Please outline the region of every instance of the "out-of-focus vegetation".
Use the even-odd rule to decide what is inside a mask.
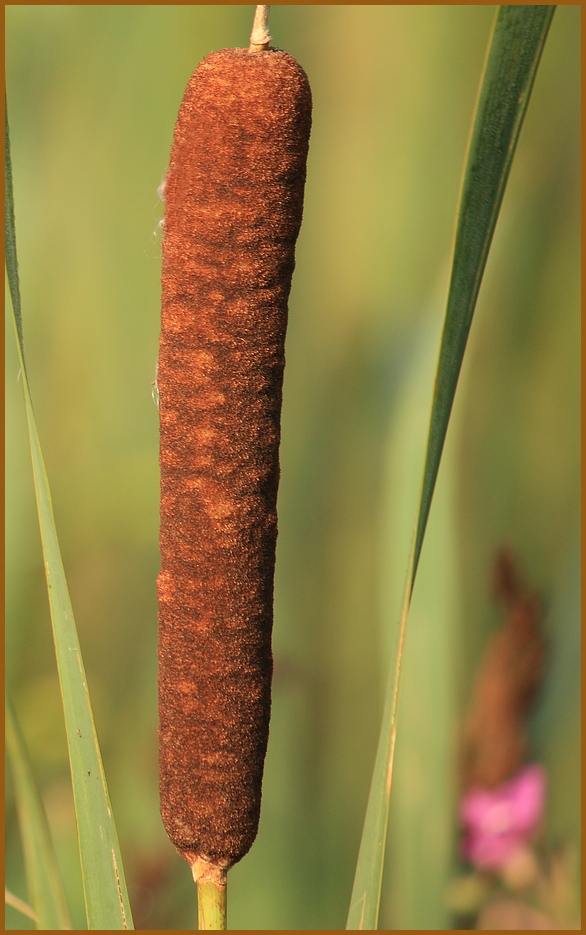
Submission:
[[[275,630],[274,705],[259,836],[249,855],[230,873],[229,928],[342,928],[345,920],[378,733],[388,654],[394,639],[419,484],[461,169],[494,8],[490,6],[309,6],[273,6],[270,32],[307,70],[315,100],[304,219],[291,298],[284,403]],[[31,387],[137,927],[153,930],[195,927],[195,894],[188,868],[169,845],[158,814],[156,735],[157,411],[152,399],[158,339],[161,204],[157,195],[184,86],[199,60],[212,49],[248,43],[253,6],[13,6],[7,7],[7,79],[25,339]],[[555,14],[513,168],[477,311],[415,592],[408,634],[381,928],[450,928],[443,894],[456,865],[457,734],[474,671],[487,635],[498,622],[487,586],[494,552],[504,543],[514,551],[528,581],[544,595],[551,662],[532,726],[533,756],[545,763],[550,778],[546,842],[578,838],[579,796],[579,299],[579,6],[560,6]],[[76,928],[84,925],[73,806],[13,335],[7,330],[7,681],[41,787]],[[8,889],[26,899],[21,850],[9,776],[7,874]],[[8,908],[7,928],[31,928],[34,923]]]

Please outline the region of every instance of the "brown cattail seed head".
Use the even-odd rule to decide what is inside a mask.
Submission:
[[[251,54],[242,48],[211,53],[198,67],[188,84],[177,121],[165,191],[162,288],[162,326],[159,361],[161,504],[159,599],[159,713],[161,813],[170,839],[198,876],[201,866],[211,876],[230,867],[248,851],[257,833],[270,709],[272,602],[277,521],[278,453],[287,304],[294,264],[294,249],[301,222],[306,162],[311,121],[311,96],[306,76],[294,58],[271,48]]]
[[[504,606],[505,623],[489,642],[475,684],[471,710],[465,729],[463,775],[464,787],[494,787],[510,778],[522,764],[526,755],[526,720],[544,673],[546,652],[545,639],[542,631],[540,605],[536,596],[524,590],[512,557],[507,552],[501,552],[497,558],[494,571],[494,582],[496,594]]]

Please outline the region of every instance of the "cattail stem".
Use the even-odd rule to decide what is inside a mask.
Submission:
[[[197,882],[198,900],[198,930],[226,930],[227,885],[207,880]]]
[[[257,5],[256,8],[250,40],[249,52],[257,52],[268,48],[271,38],[268,31],[268,22],[270,9],[270,5]]]

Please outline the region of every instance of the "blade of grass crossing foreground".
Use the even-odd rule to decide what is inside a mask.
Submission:
[[[32,908],[25,902],[13,894],[5,886],[5,905],[12,907],[22,914],[36,922],[37,921],[37,917]]]
[[[462,361],[482,278],[512,161],[555,6],[499,6],[478,100],[460,200],[451,278],[434,393],[421,501],[417,525],[413,575],[413,585]]]
[[[44,808],[35,783],[26,748],[10,703],[7,698],[6,703],[6,743],[13,779],[25,860],[28,894],[35,916],[36,927],[42,930],[71,929],[71,923]]]
[[[383,719],[347,923],[347,930],[376,929],[378,916],[388,817],[401,669],[407,617],[424,536],[462,360],[484,270],[511,164],[543,48],[555,6],[513,6],[498,7],[478,98],[459,204],[452,271],[433,399],[421,496],[407,572],[397,643],[386,695]]]
[[[88,929],[122,929],[133,927],[117,838],[94,724],[86,678],[54,521],[50,492],[36,426],[26,371],[22,335],[20,294],[17,263],[8,123],[6,117],[5,128],[6,265],[13,309],[24,394],[35,489],[55,647],[62,697],[70,761]]]

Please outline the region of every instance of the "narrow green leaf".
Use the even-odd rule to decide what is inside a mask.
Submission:
[[[20,366],[22,377],[36,496],[51,616],[68,743],[88,928],[93,929],[124,929],[133,927],[115,826],[113,820],[76,628],[54,521],[50,491],[36,426],[26,371],[21,321],[21,305],[17,261],[8,122],[6,117],[5,127],[6,213],[6,251],[7,273],[12,300]]]
[[[71,929],[71,923],[44,807],[36,785],[25,745],[10,702],[6,699],[6,742],[14,784],[25,862],[28,891],[37,928],[42,930]],[[21,911],[25,911],[21,906],[17,906]]]
[[[483,274],[510,168],[543,48],[555,7],[514,5],[498,7],[480,89],[469,147],[459,206],[452,271],[435,385],[420,501],[408,566],[396,648],[387,690],[381,730],[346,929],[377,929],[388,818],[401,672],[407,618],[423,541],[463,356]]]
[[[37,920],[37,916],[29,905],[11,892],[5,886],[5,904],[10,906],[29,918],[36,922]]]
[[[481,85],[460,200],[452,271],[434,393],[421,501],[417,524],[412,587],[414,581],[461,365],[485,267],[513,158],[555,6],[519,5],[503,6],[498,8],[490,49]]]
[[[5,94],[5,260],[13,310],[19,345],[23,359],[24,355],[21,308],[16,249],[15,220],[10,149],[9,130],[7,112],[7,102]]]

